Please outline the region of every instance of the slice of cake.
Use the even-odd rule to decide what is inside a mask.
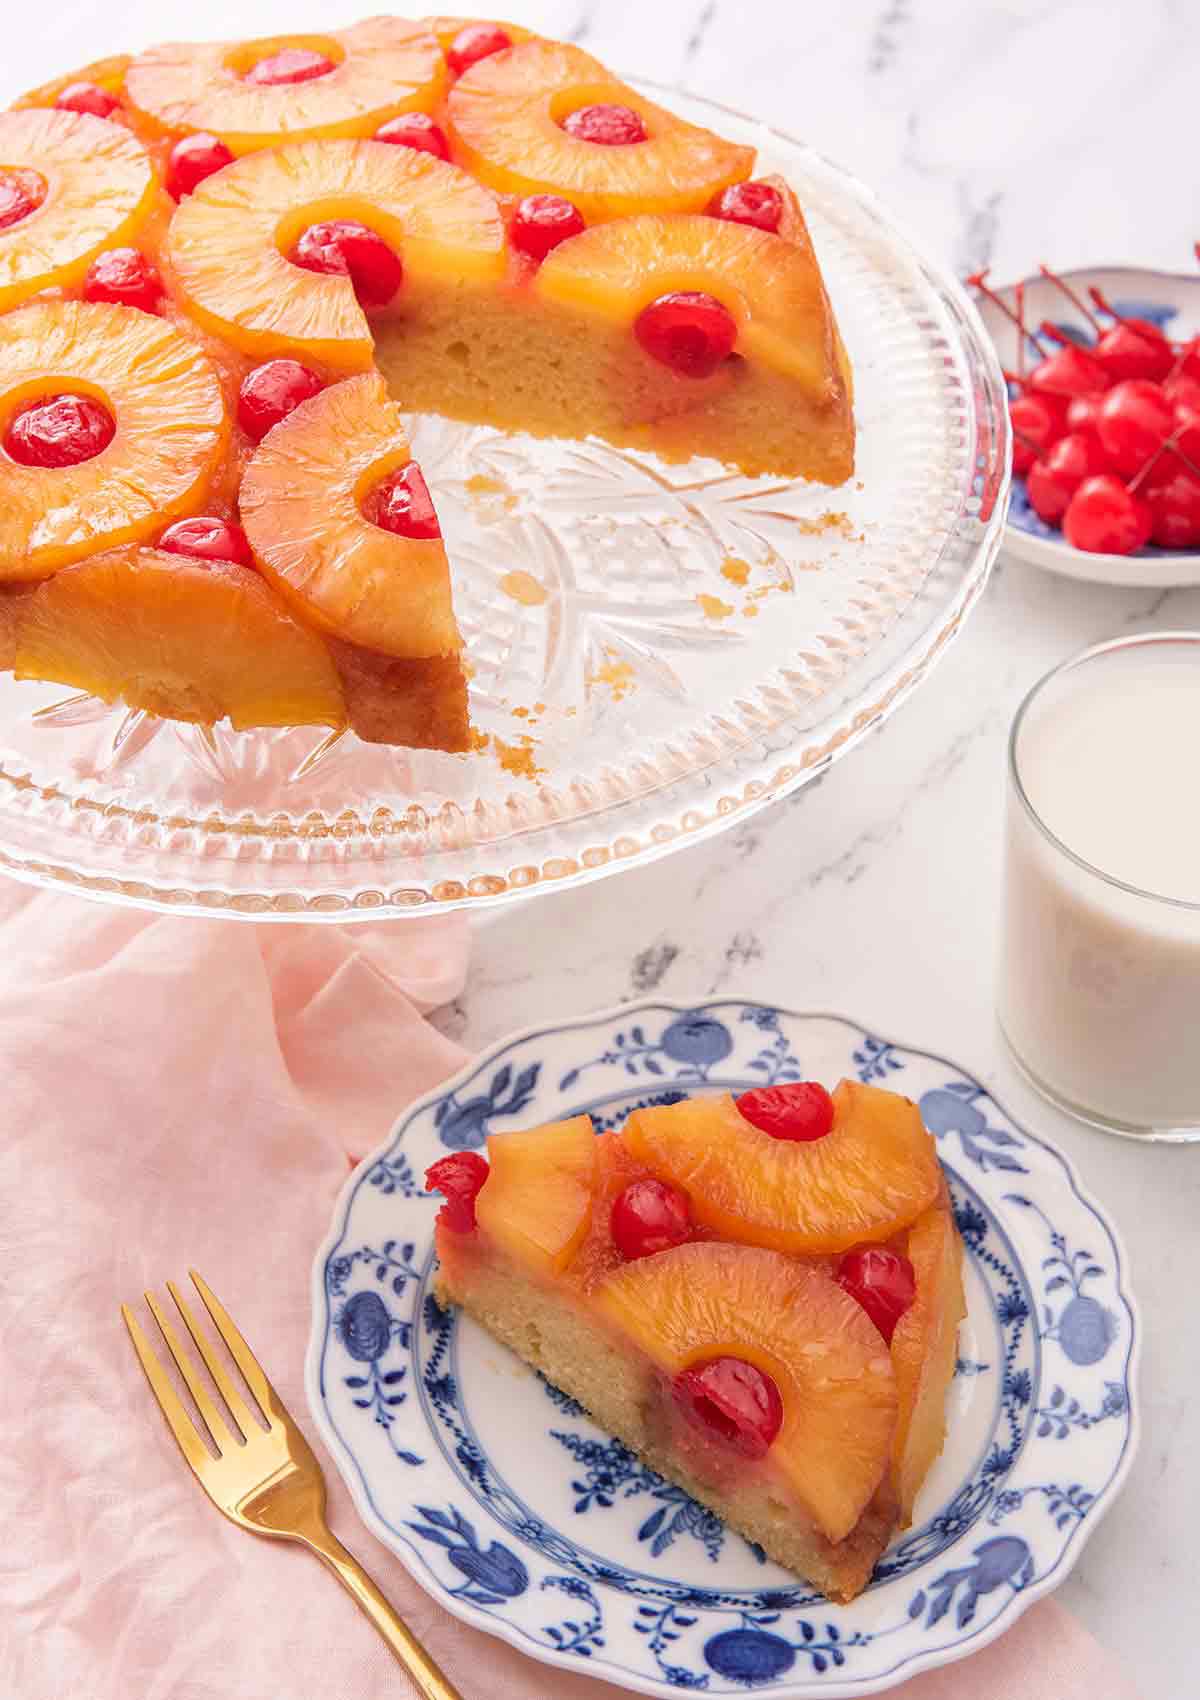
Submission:
[[[657,1470],[831,1599],[847,1601],[861,1592],[894,1532],[910,1523],[917,1494],[944,1441],[946,1399],[964,1307],[959,1240],[933,1141],[908,1099],[845,1080],[832,1095],[811,1081],[637,1111],[622,1130],[596,1136],[588,1116],[488,1138],[487,1155],[460,1152],[432,1165],[426,1184],[447,1197],[436,1226],[441,1301],[459,1305]]]
[[[465,751],[472,742],[450,570],[432,495],[409,455],[397,406],[546,436],[601,437],[677,460],[705,454],[747,472],[843,482],[855,465],[850,369],[803,217],[785,183],[754,177],[755,151],[681,119],[618,80],[584,50],[489,21],[377,18],[343,30],[222,43],[174,44],[89,66],[27,95],[0,122],[0,665],[185,721],[346,726],[366,740]],[[259,668],[266,629],[277,633],[270,667]],[[216,563],[202,593],[193,578]]]

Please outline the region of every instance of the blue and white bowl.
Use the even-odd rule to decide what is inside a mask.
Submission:
[[[1131,556],[1087,553],[1073,548],[1058,530],[1041,519],[1030,505],[1024,477],[1013,475],[1005,548],[1020,559],[1067,577],[1125,587],[1169,588],[1200,585],[1200,552],[1165,550],[1151,545]],[[1173,341],[1185,340],[1200,331],[1200,273],[1185,275],[1127,267],[1079,268],[1059,274],[1075,294],[1087,302],[1087,289],[1097,286],[1120,314],[1144,318],[1160,326]],[[1092,344],[1096,337],[1087,320],[1049,280],[1038,274],[1024,280],[1026,328],[1033,331],[1047,319],[1084,347]],[[980,297],[976,303],[1006,371],[1017,370],[1018,338],[1017,329],[994,304]],[[1016,285],[996,290],[1003,300],[1014,306]],[[1039,352],[1028,342],[1026,350],[1027,363],[1037,362]]]
[[[870,1694],[985,1645],[1063,1578],[1129,1469],[1135,1442],[1134,1370],[1140,1335],[1118,1236],[1058,1153],[1012,1120],[969,1073],[941,1057],[895,1045],[842,1018],[796,1014],[739,999],[688,1007],[657,1001],[528,1031],[497,1046],[402,1116],[389,1142],[357,1168],[344,1189],[313,1271],[314,1322],[307,1367],[309,1406],[366,1522],[447,1609],[548,1664],[588,1671],[647,1695],[760,1693],[778,1700]],[[610,1128],[640,1104],[810,1077],[832,1082],[843,1075],[888,1085],[915,1099],[938,1142],[966,1249],[967,1312],[950,1399],[948,1443],[924,1488],[912,1528],[889,1548],[869,1589],[850,1606],[830,1605],[653,1472],[468,1320],[442,1310],[433,1295],[435,1201],[421,1190],[426,1165],[448,1151],[480,1148],[488,1133],[587,1112]]]

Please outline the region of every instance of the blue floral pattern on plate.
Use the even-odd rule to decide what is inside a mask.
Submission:
[[[732,999],[689,1008],[656,1001],[523,1034],[496,1047],[402,1117],[390,1141],[351,1176],[314,1269],[314,1325],[307,1367],[310,1408],[368,1523],[446,1607],[546,1662],[589,1670],[642,1693],[764,1694],[779,1700],[869,1694],[970,1651],[1002,1631],[1030,1601],[1060,1581],[1130,1465],[1135,1437],[1133,1372],[1138,1330],[1116,1235],[1056,1152],[1012,1121],[978,1081],[941,1058],[894,1044],[850,1022]],[[477,1149],[490,1132],[590,1111],[599,1127],[615,1126],[637,1105],[806,1077],[845,1076],[886,1084],[915,1098],[938,1142],[966,1252],[968,1308],[950,1400],[948,1445],[926,1484],[913,1526],[891,1545],[869,1590],[850,1606],[829,1605],[594,1426],[578,1405],[436,1302],[432,1227],[438,1204],[419,1189],[425,1166],[447,1150]]]

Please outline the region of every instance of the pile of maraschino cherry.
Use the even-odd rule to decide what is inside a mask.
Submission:
[[[1151,542],[1169,550],[1200,548],[1200,336],[1175,343],[1150,319],[1119,313],[1097,287],[1087,290],[1088,302],[1044,265],[1039,270],[1070,301],[1090,326],[1095,340],[1085,344],[1045,319],[1034,333],[1026,327],[1023,284],[1014,289],[1012,306],[988,286],[986,271],[967,280],[1017,327],[1017,370],[1005,373],[1010,389],[1014,474],[1024,478],[1030,505],[1045,523],[1060,528],[1070,545],[1086,552],[1129,555]],[[1038,362],[1027,370],[1029,345],[1038,353]]]

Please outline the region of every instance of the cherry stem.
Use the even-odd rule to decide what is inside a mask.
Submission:
[[[1023,386],[1025,381],[1026,365],[1025,296],[1023,280],[1016,285],[1015,298],[1019,332],[1017,358],[1019,379]]]
[[[1139,487],[1150,471],[1168,450],[1172,452],[1194,476],[1200,479],[1200,467],[1178,448],[1180,432],[1178,431],[1164,440],[1126,487],[1130,494],[1136,494]]]
[[[1019,314],[988,285],[986,270],[969,275],[966,279],[967,285],[977,290],[1011,322],[1020,334],[1019,359],[1023,349],[1026,336],[1043,359],[1047,357],[1046,350],[1032,332],[1028,332],[1024,324],[1023,313]],[[1018,299],[1023,301],[1023,293],[1018,286]]]
[[[1110,316],[1117,324],[1124,324],[1128,322],[1127,316],[1118,313],[1098,287],[1092,286],[1089,290],[1090,297],[1099,309]],[[1151,333],[1149,327],[1138,326],[1136,334],[1146,337]],[[1155,326],[1154,333],[1158,340],[1167,343],[1169,339]]]
[[[1102,327],[1080,296],[1059,276],[1044,264],[1039,264],[1039,272],[1070,301],[1089,323],[1098,339],[1102,333]],[[1095,299],[1095,291],[1091,292]]]
[[[1039,333],[1061,346],[1078,346],[1077,340],[1062,330],[1051,321],[1044,320],[1038,325]]]

